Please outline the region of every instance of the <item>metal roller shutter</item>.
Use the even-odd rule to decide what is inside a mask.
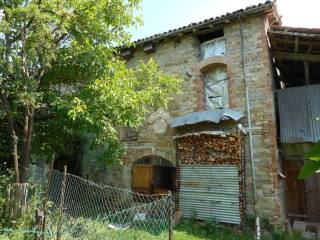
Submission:
[[[239,178],[237,166],[225,165],[214,166],[212,165],[180,165],[180,183],[179,204],[183,217],[204,220],[214,220],[218,222],[236,224],[240,224],[241,222],[239,202]]]

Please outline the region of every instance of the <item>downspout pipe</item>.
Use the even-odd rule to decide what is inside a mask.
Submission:
[[[238,17],[240,24],[240,37],[241,57],[243,69],[243,73],[245,85],[246,104],[247,112],[248,127],[249,133],[249,144],[250,152],[251,168],[252,172],[253,192],[254,208],[254,212],[256,216],[256,238],[259,240],[260,238],[260,221],[259,217],[257,213],[257,196],[256,191],[257,193],[256,186],[256,174],[254,158],[253,145],[252,127],[251,112],[251,108],[249,96],[249,85],[247,77],[247,73],[246,60],[244,54],[244,40],[243,27],[243,23],[241,18],[240,16]]]

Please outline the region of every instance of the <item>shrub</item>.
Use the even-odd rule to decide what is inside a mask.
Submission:
[[[9,169],[8,169],[4,165],[0,166],[0,228],[7,226],[8,220],[7,215],[6,217],[7,201],[7,193],[9,184],[11,184],[13,180],[13,172]]]

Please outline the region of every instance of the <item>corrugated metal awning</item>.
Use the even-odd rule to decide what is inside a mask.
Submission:
[[[196,112],[192,113],[179,117],[174,118],[172,124],[171,122],[171,127],[175,128],[178,127],[186,125],[190,125],[205,122],[216,123],[216,124],[224,120],[233,120],[237,121],[241,119],[244,116],[242,112],[229,109],[221,109],[223,110],[212,111],[208,111]]]

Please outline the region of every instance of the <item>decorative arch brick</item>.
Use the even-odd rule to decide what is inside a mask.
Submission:
[[[204,74],[205,73],[209,70],[215,67],[220,66],[227,66],[226,56],[215,56],[215,57],[211,57],[200,61],[198,65],[198,69],[200,73]]]
[[[123,157],[123,162],[125,165],[132,166],[133,163],[137,160],[144,157],[151,156],[158,156],[163,158],[167,160],[172,163],[173,167],[174,166],[176,165],[175,154],[165,154],[165,152],[157,149],[155,148],[149,148],[145,147],[147,148],[136,148],[138,149],[132,148],[128,148],[126,153]]]
[[[203,111],[205,110],[205,106],[204,101],[205,101],[204,96],[204,81],[203,83],[204,74],[210,70],[210,69],[221,66],[222,67],[226,67],[228,79],[232,78],[231,77],[231,71],[230,67],[227,63],[227,60],[225,56],[215,56],[200,61],[197,66],[197,73],[198,77],[195,81],[194,86],[196,94],[196,105],[194,111],[198,112],[199,111]],[[229,102],[230,105],[230,95],[231,97],[230,90],[230,82],[228,81]]]

